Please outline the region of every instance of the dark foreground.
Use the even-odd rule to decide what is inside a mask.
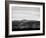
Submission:
[[[12,31],[21,31],[32,30],[40,30],[40,21],[34,21],[26,20],[22,20],[20,21],[12,21]]]

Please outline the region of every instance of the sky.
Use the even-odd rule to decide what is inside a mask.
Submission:
[[[16,6],[12,6],[12,20],[24,20],[22,19],[31,20],[40,20],[40,8],[38,7],[24,7]]]

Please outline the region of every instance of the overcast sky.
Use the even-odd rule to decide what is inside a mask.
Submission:
[[[31,20],[40,20],[40,8],[36,7],[22,7],[12,6],[12,20],[20,20],[24,19]]]

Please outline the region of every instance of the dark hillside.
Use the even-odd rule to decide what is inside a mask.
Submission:
[[[27,30],[40,30],[40,21],[35,21],[31,20],[33,21],[27,20],[22,20],[20,21],[12,21],[12,31],[20,31],[24,30],[22,31]]]

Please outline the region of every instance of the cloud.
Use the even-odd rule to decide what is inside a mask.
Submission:
[[[31,20],[40,20],[40,8],[32,7],[14,7],[13,5],[12,12],[12,20],[20,20],[24,19]]]

